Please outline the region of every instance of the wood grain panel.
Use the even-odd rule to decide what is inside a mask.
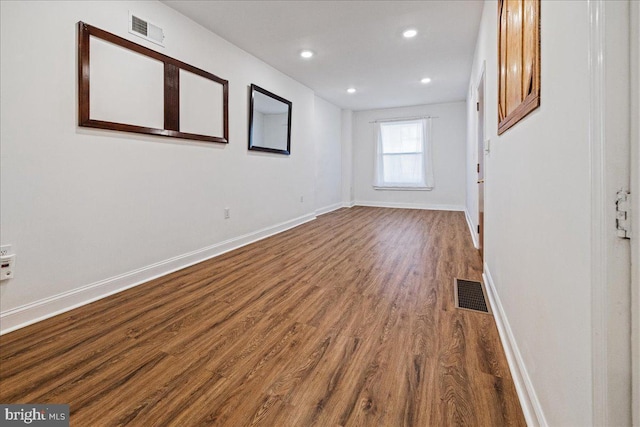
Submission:
[[[523,72],[521,81],[523,98],[533,93],[534,87],[534,71],[537,61],[536,55],[538,30],[538,26],[536,4],[534,1],[525,1],[522,6],[522,11],[523,15],[522,20],[522,62]]]
[[[500,124],[507,116],[507,97],[506,99],[507,88],[509,83],[507,79],[507,39],[508,25],[506,9],[507,3],[504,1],[499,1],[498,6],[499,21],[498,22],[499,27],[498,30],[498,68],[499,77],[498,78],[499,85],[498,92],[498,120]]]
[[[540,0],[498,0],[498,134],[501,134],[537,108],[540,104]]]
[[[164,63],[164,71],[165,75],[164,80],[164,103],[165,107],[164,128],[169,130],[180,131],[180,98],[179,100],[180,87],[179,68],[172,64],[168,63]]]
[[[523,37],[522,18],[522,4],[521,0],[507,0],[507,36],[506,40],[507,58],[508,82],[506,90],[506,109],[507,115],[512,113],[515,109],[523,100],[522,91],[522,66],[523,56],[522,41]]]
[[[0,337],[0,402],[69,403],[72,426],[111,425],[340,426],[525,425],[492,316],[454,309],[453,277],[481,280],[481,260],[471,241],[463,213],[355,207],[326,214],[312,222],[39,323]]]

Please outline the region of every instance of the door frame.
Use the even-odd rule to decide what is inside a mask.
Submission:
[[[609,103],[616,95],[615,90],[607,76],[606,70],[622,58],[623,53],[607,50],[608,38],[615,39],[617,29],[605,25],[608,6],[615,5],[604,0],[587,0],[589,24],[588,57],[589,101],[589,119],[588,140],[590,156],[590,175],[591,223],[590,232],[591,284],[591,352],[592,394],[592,425],[627,425],[631,420],[625,420],[631,412],[632,399],[629,395],[631,383],[625,383],[627,372],[631,373],[632,366],[616,366],[615,358],[631,356],[631,341],[628,337],[625,342],[617,341],[609,335],[612,330],[620,331],[631,327],[624,315],[617,316],[610,307],[620,298],[620,286],[626,286],[630,291],[631,279],[627,283],[617,282],[609,283],[609,277],[618,264],[610,244],[610,237],[615,231],[615,226],[612,222],[615,194],[610,194],[608,174],[615,162],[608,154],[606,142],[619,119],[626,116],[630,120],[629,105]],[[626,402],[615,401],[615,394],[625,397]],[[616,3],[611,16],[616,16],[616,8],[622,3]],[[612,374],[616,372],[624,372],[623,376]],[[629,274],[632,269],[629,261]]]
[[[476,162],[477,166],[476,170],[478,215],[477,218],[477,236],[478,248],[484,263],[484,193],[485,195],[484,183],[486,166],[485,157],[486,116],[486,61],[483,61],[475,87],[475,97],[477,105],[476,114]],[[482,99],[479,97],[482,92]],[[482,135],[479,134],[482,129]]]
[[[632,195],[632,204],[631,209],[632,215],[631,222],[632,238],[631,236],[632,284],[631,297],[632,343],[632,426],[640,426],[640,263],[634,263],[633,260],[640,260],[640,125],[637,120],[631,119],[631,174],[630,191]],[[640,2],[630,2],[631,12],[630,30],[631,36],[630,52],[631,110],[631,118],[640,117]]]

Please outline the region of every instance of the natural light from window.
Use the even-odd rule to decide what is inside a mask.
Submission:
[[[373,187],[382,188],[430,189],[433,185],[428,146],[428,132],[430,124],[426,118],[417,120],[395,121],[378,123],[378,129],[376,165],[376,179]]]

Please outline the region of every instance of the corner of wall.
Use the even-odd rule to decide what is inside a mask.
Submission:
[[[354,199],[353,196],[353,117],[353,111],[348,109],[343,109],[341,112],[341,138],[342,160],[342,201],[344,205],[353,206]]]

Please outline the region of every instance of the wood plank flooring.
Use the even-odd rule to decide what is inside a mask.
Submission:
[[[69,403],[72,426],[192,426],[207,425],[242,426],[525,426],[524,420],[492,316],[454,308],[453,278],[481,280],[481,260],[471,241],[463,213],[358,207],[335,211],[299,227],[20,330],[0,337],[0,403]]]

